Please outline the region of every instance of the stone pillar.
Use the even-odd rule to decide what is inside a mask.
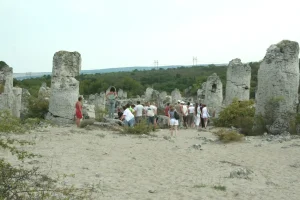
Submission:
[[[210,76],[209,76],[205,85],[206,85],[205,95],[204,104],[206,104],[209,110],[211,116],[216,116],[220,109],[222,105],[223,97],[223,88],[222,83],[220,79],[217,75],[216,73],[215,73]]]
[[[152,95],[154,90],[152,88],[148,87],[145,92],[145,101],[147,102],[152,100]]]
[[[177,103],[178,100],[182,100],[182,97],[180,92],[177,88],[175,89],[171,92],[172,102],[173,104]]]
[[[239,100],[249,100],[250,94],[250,90],[251,72],[251,68],[248,64],[246,65],[243,64],[240,59],[236,58],[238,59],[233,59],[229,64],[227,70],[226,94],[225,100],[225,104],[227,105],[231,104],[233,99],[236,98]]]
[[[19,118],[21,113],[22,103],[22,88],[20,88],[14,87],[13,90],[14,98],[12,112],[13,116],[17,117]]]
[[[0,94],[0,110],[7,110],[12,114],[14,98],[13,87],[13,69],[6,64],[5,62],[1,61],[0,62],[0,85],[1,89]]]
[[[79,82],[74,77],[79,75],[81,68],[81,55],[77,52],[58,51],[54,54],[53,61],[53,65],[51,83],[51,94],[49,102],[49,112],[52,117],[47,116],[47,118],[55,122],[66,123],[73,123],[73,121],[75,110],[74,106],[79,96]]]
[[[261,115],[270,122],[270,117],[273,117],[269,125],[269,132],[273,134],[278,134],[288,130],[289,122],[286,118],[297,112],[299,79],[299,46],[297,42],[284,40],[277,44],[271,46],[267,49],[267,53],[262,62],[258,71],[258,85],[256,95],[256,115]]]
[[[206,86],[206,82],[204,82],[203,84],[202,82],[201,89],[198,89],[197,92],[197,100],[199,103],[203,103],[205,98]]]
[[[43,81],[42,85],[39,90],[38,94],[38,98],[41,99],[45,100],[49,100],[51,92],[51,90],[48,86],[47,88],[47,84],[44,82]]]

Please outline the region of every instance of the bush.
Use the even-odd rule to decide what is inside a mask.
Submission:
[[[52,179],[47,176],[43,174],[39,173],[38,168],[34,168],[29,170],[22,167],[14,167],[9,164],[2,159],[0,159],[0,199],[9,199],[13,200],[22,199],[76,199],[91,199],[90,195],[91,195],[93,188],[86,188],[82,190],[77,189],[72,186],[68,186],[58,187],[55,185],[60,179]]]
[[[14,166],[2,159],[0,159],[0,199],[10,199],[14,200],[21,199],[93,199],[88,196],[93,192],[94,188],[89,188],[77,189],[72,186],[57,187],[55,184],[60,180],[58,179],[52,179],[45,175],[39,172],[37,168],[27,169],[21,166]],[[24,132],[29,129],[36,127],[41,121],[40,119],[25,119],[22,124],[20,119],[12,116],[9,111],[0,111],[0,149],[6,150],[23,162],[24,160],[39,156],[40,155],[33,154],[27,151],[21,150],[20,147],[26,145],[33,145],[33,143],[27,141],[14,139],[10,138],[9,132]]]
[[[12,116],[10,112],[7,110],[3,111],[0,111],[0,122],[1,120],[0,127],[0,132],[5,133],[15,132],[18,133],[23,132],[25,131],[21,124],[20,119]]]
[[[235,131],[231,130],[228,130],[222,129],[220,130],[215,133],[218,137],[221,142],[227,143],[231,142],[235,142],[243,140],[244,137],[245,136]]]
[[[240,128],[242,133],[246,135],[250,135],[254,133],[252,133],[252,129],[254,122],[254,117],[255,113],[254,102],[253,100],[245,101],[239,101],[235,99],[231,104],[220,112],[218,118],[214,119],[214,125],[218,127],[232,127]]]
[[[108,114],[108,112],[105,108],[101,108],[97,107],[95,109],[95,117],[96,121],[102,122],[104,121],[104,117]]]
[[[137,135],[144,134],[149,134],[153,131],[155,131],[155,130],[154,126],[150,125],[147,124],[146,120],[142,120],[140,123],[136,123],[134,127],[124,127],[122,131],[120,132],[123,134],[133,134]]]
[[[48,113],[49,107],[49,102],[48,100],[36,98],[31,96],[31,97],[28,98],[28,112],[26,116],[26,118],[39,118],[44,119],[46,114]]]

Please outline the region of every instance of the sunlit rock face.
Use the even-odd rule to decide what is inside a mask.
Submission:
[[[241,61],[241,60],[237,58],[238,59],[233,59],[229,64],[227,70],[226,91],[225,100],[225,104],[228,105],[232,102],[233,99],[244,100],[249,100],[250,95],[250,91],[251,71],[251,67],[247,64],[244,65]]]

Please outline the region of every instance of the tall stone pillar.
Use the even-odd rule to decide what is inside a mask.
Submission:
[[[251,67],[248,65],[244,65],[241,61],[241,60],[237,58],[238,59],[233,59],[229,64],[227,69],[227,73],[226,90],[225,104],[228,105],[231,103],[234,98],[236,98],[239,100],[249,100],[250,95],[250,91],[251,71]]]
[[[258,71],[258,85],[256,95],[256,115],[262,115],[270,123],[267,127],[270,133],[275,134],[279,134],[289,129],[289,122],[286,117],[290,117],[297,112],[299,80],[299,46],[297,42],[284,40],[277,44],[269,46],[266,55],[263,60]]]
[[[79,82],[74,77],[79,75],[81,68],[81,55],[77,52],[58,51],[54,54],[53,61],[53,65],[51,83],[51,93],[49,103],[49,113],[47,118],[55,122],[64,123],[71,123],[74,117],[75,109],[75,104],[78,99],[79,95]]]
[[[0,89],[1,87],[0,96],[0,110],[8,110],[12,115],[13,106],[14,108],[13,102],[14,102],[13,83],[13,68],[9,67],[5,62],[1,61],[0,62]]]
[[[210,112],[210,113],[213,117],[217,115],[222,105],[223,99],[223,86],[221,81],[219,77],[216,73],[214,73],[210,76],[209,76],[205,85],[206,86],[205,95],[204,104],[206,104]]]

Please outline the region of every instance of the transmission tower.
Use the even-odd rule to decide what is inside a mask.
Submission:
[[[193,66],[196,66],[197,64],[197,57],[193,57]]]

